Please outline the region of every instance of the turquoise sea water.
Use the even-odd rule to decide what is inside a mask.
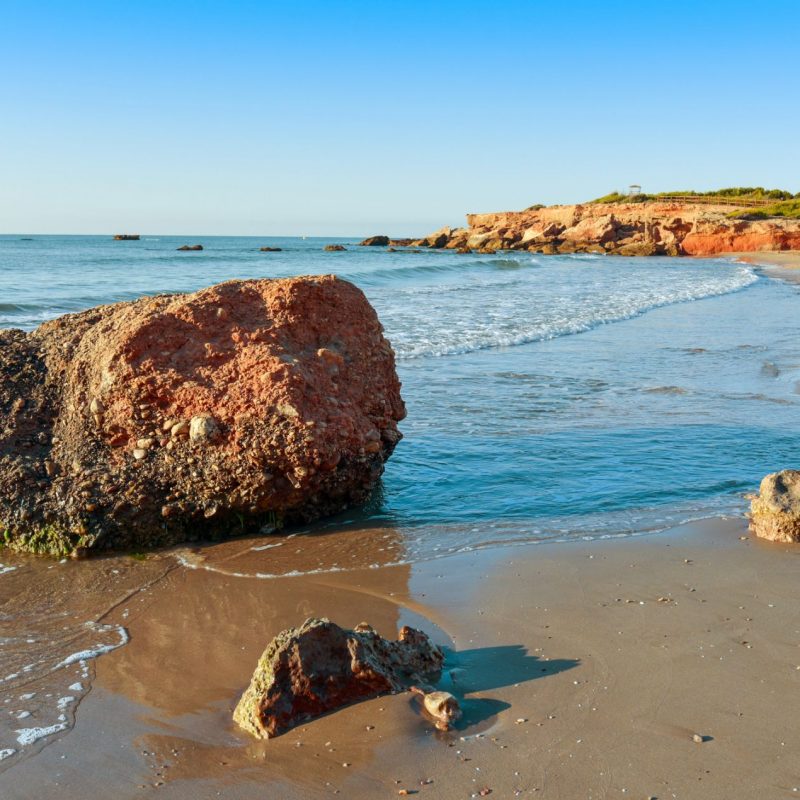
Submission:
[[[457,255],[449,252],[395,253],[352,246],[344,253],[323,253],[322,244],[337,240],[215,237],[144,237],[138,242],[115,242],[106,237],[0,236],[0,326],[29,328],[62,313],[159,292],[187,291],[227,279],[335,272],[361,287],[374,305],[395,348],[409,415],[401,426],[404,435],[368,508],[314,526],[318,532],[378,525],[399,533],[409,559],[500,543],[653,530],[696,517],[744,510],[743,493],[753,489],[765,472],[797,464],[800,448],[797,420],[800,397],[798,287],[769,278],[731,260],[633,259],[591,256]],[[203,242],[203,253],[178,253],[177,245]],[[284,247],[281,253],[258,253],[261,245]]]

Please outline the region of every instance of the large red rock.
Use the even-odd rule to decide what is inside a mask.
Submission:
[[[332,275],[269,281],[231,281],[189,295],[166,295],[92,309],[48,322],[30,334],[12,330],[0,331],[0,525],[10,546],[24,551],[63,553],[89,548],[137,548],[272,529],[284,522],[307,521],[364,501],[400,437],[396,424],[405,414],[393,353],[374,311],[359,288]]]
[[[238,725],[257,738],[270,738],[340,707],[384,694],[405,691],[415,684],[438,678],[443,662],[443,652],[422,632],[406,626],[401,629],[398,642],[384,639],[364,622],[354,630],[344,629],[327,619],[308,619],[300,628],[285,630],[275,637],[261,656],[249,685],[238,703],[233,716]]]

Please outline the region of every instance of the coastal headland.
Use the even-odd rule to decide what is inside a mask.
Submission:
[[[373,236],[361,243],[367,245],[394,244],[469,252],[490,253],[503,250],[525,251],[546,254],[593,253],[627,256],[709,256],[729,253],[791,251],[800,249],[800,200],[775,201],[772,197],[752,192],[740,197],[727,195],[722,189],[719,194],[628,197],[616,194],[590,202],[571,205],[533,206],[525,210],[467,214],[467,227],[444,227],[420,239],[392,240],[383,236]]]

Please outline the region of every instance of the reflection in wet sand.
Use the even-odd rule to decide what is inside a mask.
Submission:
[[[71,621],[69,645],[54,649],[52,658],[65,662],[78,644],[74,634],[89,619],[115,635],[123,630],[129,643],[85,664],[98,670],[89,695],[86,681],[74,729],[40,739],[37,758],[23,762],[0,778],[0,794],[11,799],[58,792],[62,798],[100,796],[108,785],[159,789],[165,797],[207,792],[210,796],[235,782],[237,797],[262,796],[264,786],[284,797],[324,796],[336,791],[369,795],[386,788],[388,778],[380,754],[382,745],[405,741],[446,745],[491,728],[508,704],[481,694],[499,684],[489,676],[502,673],[505,681],[523,682],[540,674],[540,663],[523,649],[468,648],[459,656],[441,608],[430,609],[408,563],[402,532],[391,528],[369,529],[355,525],[344,532],[245,539],[153,554],[143,562],[124,557],[65,564],[19,558],[10,574],[23,576],[7,604],[8,619],[21,619],[21,602],[34,609],[27,619],[50,631],[56,613]],[[280,631],[315,616],[327,616],[347,627],[368,620],[383,636],[394,637],[404,623],[426,630],[449,654],[442,684],[459,696],[466,712],[462,725],[446,734],[436,732],[408,696],[384,697],[344,709],[267,742],[253,740],[234,726],[231,713],[268,641]],[[52,686],[53,672],[45,676],[48,702],[63,696]],[[470,680],[453,679],[466,666]]]
[[[301,624],[307,617],[328,616],[348,627],[366,619],[383,635],[395,637],[401,622],[401,607],[407,600],[411,566],[401,565],[379,570],[350,571],[345,575],[287,577],[264,581],[257,576],[282,569],[280,550],[293,551],[287,557],[298,571],[355,562],[347,556],[357,550],[359,566],[403,559],[402,542],[394,530],[378,530],[345,537],[352,550],[330,536],[316,542],[314,561],[304,561],[291,539],[282,540],[282,546],[263,549],[264,540],[238,540],[180,554],[200,569],[176,569],[163,581],[157,598],[145,608],[130,610],[128,621],[132,644],[105,661],[97,684],[106,692],[121,695],[145,711],[151,731],[137,737],[135,745],[150,769],[151,783],[234,779],[267,782],[273,787],[285,781],[311,789],[325,787],[343,768],[335,743],[354,711],[347,709],[268,742],[256,742],[235,727],[230,715],[268,641],[284,628]],[[347,762],[362,768],[371,760],[370,748],[365,745],[358,751],[348,749]],[[315,753],[307,769],[297,775],[297,747]]]
[[[3,611],[17,635],[4,638],[4,675],[16,668],[16,660],[26,660],[35,641],[16,650],[8,646],[35,628],[51,659],[37,693],[54,704],[65,693],[57,686],[53,666],[86,649],[86,619],[95,625],[93,644],[101,627],[108,635],[99,645],[120,644],[120,630],[131,643],[114,651],[106,647],[89,696],[89,660],[71,660],[83,681],[80,697],[85,697],[74,732],[57,747],[44,750],[26,769],[30,788],[47,785],[57,750],[91,742],[97,733],[84,725],[102,724],[128,753],[122,772],[145,785],[180,782],[182,776],[198,781],[251,774],[260,781],[299,783],[294,765],[298,745],[317,748],[321,766],[299,779],[305,786],[324,786],[338,757],[331,741],[349,711],[270,743],[255,742],[235,728],[230,715],[268,641],[278,632],[314,616],[328,616],[349,627],[366,619],[384,635],[396,637],[403,613],[416,624],[426,626],[423,605],[404,612],[411,566],[403,565],[377,570],[377,566],[405,560],[401,535],[393,529],[355,529],[340,537],[329,534],[246,539],[156,554],[143,561],[122,557],[59,564],[39,559],[15,559],[15,569],[1,576],[7,590]],[[87,767],[76,785],[93,797],[103,780],[87,755]],[[267,574],[319,572],[332,574],[262,579]],[[58,742],[58,736],[42,737],[37,748]],[[57,644],[51,631],[64,627],[63,642]],[[449,639],[433,625],[427,625],[444,644]],[[65,688],[75,678],[63,668]],[[98,758],[109,744],[98,741]],[[103,712],[113,708],[113,723]],[[366,747],[362,761],[370,760]]]
[[[142,562],[125,557],[105,558],[83,563],[54,561],[36,557],[7,555],[7,568],[0,577],[0,750],[5,755],[0,761],[0,771],[9,768],[26,756],[34,753],[71,728],[79,704],[91,687],[94,674],[95,659],[125,645],[128,639],[124,616],[110,622],[108,615],[122,602],[130,602],[173,568],[172,560],[155,558]]]

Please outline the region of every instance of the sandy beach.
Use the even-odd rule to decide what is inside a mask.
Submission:
[[[515,798],[571,800],[800,800],[800,164],[797,154],[799,60],[781,57],[781,80],[765,80],[764,69],[731,69],[731,53],[777,57],[797,52],[800,3],[734,3],[719,4],[479,3],[5,3],[0,30],[0,62],[6,66],[0,135],[7,154],[0,182],[0,800],[347,800]]]
[[[392,797],[401,790],[437,798],[537,796],[543,798],[716,798],[793,797],[800,789],[797,759],[800,669],[798,595],[799,549],[753,540],[742,518],[697,522],[668,532],[632,538],[488,549],[412,565],[267,580],[243,577],[257,541],[239,540],[194,553],[193,569],[177,565],[172,554],[157,555],[137,565],[156,581],[112,608],[103,621],[126,626],[131,642],[97,660],[93,685],[76,712],[74,729],[0,777],[2,797],[250,797]],[[436,733],[408,694],[381,698],[342,710],[268,742],[256,742],[235,729],[230,714],[264,646],[274,634],[311,616],[327,616],[347,626],[366,619],[389,637],[404,623],[423,628],[448,650],[447,669],[442,685],[462,697],[465,718],[458,731]],[[60,569],[79,570],[83,564],[64,564]]]
[[[782,251],[780,252],[758,252],[738,253],[730,254],[741,262],[757,266],[761,266],[768,275],[794,283],[800,283],[800,251]]]

